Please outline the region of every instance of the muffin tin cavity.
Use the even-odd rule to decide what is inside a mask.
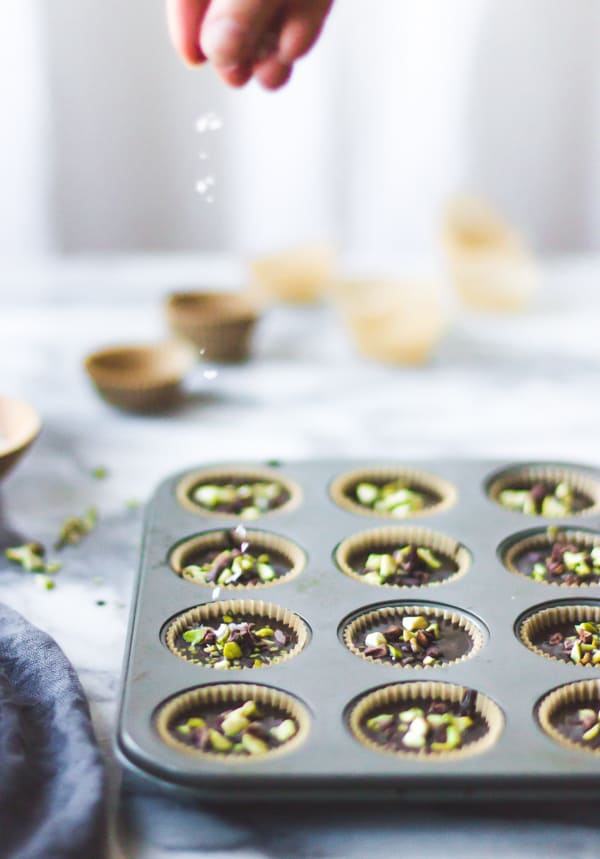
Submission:
[[[382,518],[405,519],[420,516],[436,514],[448,509],[456,503],[457,495],[455,487],[450,483],[435,475],[414,468],[373,466],[345,472],[334,479],[330,488],[331,497],[342,508],[361,515]]]
[[[600,668],[600,602],[591,600],[584,602],[565,602],[539,606],[529,611],[517,621],[516,627],[517,635],[523,644],[538,655],[574,666]]]
[[[164,631],[164,641],[169,650],[180,658],[200,667],[221,670],[266,668],[295,656],[306,646],[309,634],[307,625],[295,614],[282,607],[261,601],[249,600],[228,600],[210,603],[192,608],[170,620]]]
[[[592,531],[568,529],[551,526],[546,529],[538,529],[519,533],[507,539],[499,548],[499,554],[505,566],[510,572],[529,578],[538,583],[555,585],[572,588],[587,587],[600,584],[600,534]]]
[[[216,516],[245,521],[254,520],[271,513],[289,511],[297,507],[301,499],[301,492],[299,486],[275,471],[268,469],[241,467],[213,468],[201,470],[188,475],[177,486],[176,493],[178,500],[185,509],[204,516]]]
[[[406,603],[385,603],[354,615],[342,622],[340,633],[343,643],[354,654],[372,663],[411,669],[431,669],[456,664],[472,657],[481,649],[484,641],[484,634],[480,623],[465,613],[451,607],[429,603],[414,604]]]
[[[242,524],[228,529],[209,531],[189,538],[176,546],[170,554],[170,565],[175,573],[188,582],[213,588],[217,586],[226,589],[256,588],[265,587],[288,581],[301,573],[306,563],[305,553],[295,544],[277,535],[263,531],[246,529]]]
[[[549,737],[562,746],[597,755],[600,755],[600,680],[584,680],[554,689],[539,703],[537,716],[542,729]]]
[[[522,466],[505,469],[490,479],[487,484],[487,493],[491,499],[504,508],[523,515],[544,517],[553,519],[592,514],[600,511],[600,483],[584,472],[572,467],[539,464],[528,466]]]
[[[379,528],[361,532],[346,539],[336,548],[335,559],[338,567],[348,576],[368,585],[388,587],[415,588],[441,584],[458,578],[466,572],[470,563],[470,552],[450,536],[421,528],[407,526]]]
[[[494,745],[502,731],[503,717],[499,707],[490,699],[475,690],[462,686],[436,682],[419,681],[388,686],[374,690],[351,705],[347,718],[350,731],[359,742],[373,751],[389,754],[416,757],[421,761],[448,760],[482,753]]]
[[[192,689],[176,696],[160,705],[155,715],[155,725],[162,741],[179,752],[211,759],[223,764],[250,764],[293,751],[305,741],[310,729],[310,719],[307,708],[296,698],[277,689],[257,684],[232,683],[228,684],[212,684]]]

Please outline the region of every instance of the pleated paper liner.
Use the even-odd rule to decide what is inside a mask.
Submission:
[[[558,729],[556,722],[561,713],[570,710],[584,709],[590,707],[600,710],[600,679],[591,679],[576,682],[562,686],[548,693],[541,701],[537,710],[537,718],[542,729],[553,741],[567,749],[576,749],[585,753],[600,756],[600,747],[594,748],[586,747],[585,743],[568,738]]]
[[[41,430],[41,420],[38,414],[29,403],[6,396],[0,396],[0,480],[9,472],[35,441]]]
[[[336,250],[328,244],[313,244],[293,248],[251,260],[248,265],[250,278],[250,292],[260,300],[272,303],[279,302],[305,304],[319,301],[328,290],[333,279],[336,261]]]
[[[530,551],[538,551],[547,548],[550,553],[553,540],[548,536],[546,528],[535,532],[526,532],[524,536],[517,535],[506,541],[500,549],[501,558],[506,568],[512,573],[523,577],[539,584],[565,588],[586,588],[600,584],[599,578],[595,578],[591,581],[587,581],[587,577],[579,576],[576,585],[558,581],[553,581],[551,576],[538,582],[529,575],[521,571],[518,565],[519,558],[524,554]],[[600,544],[600,534],[584,530],[565,529],[559,528],[558,533],[565,542],[574,544],[581,550],[589,550]]]
[[[343,642],[352,653],[371,663],[411,670],[422,670],[432,668],[448,667],[465,661],[475,656],[483,646],[484,638],[481,629],[461,612],[452,608],[430,604],[418,604],[397,603],[377,608],[359,615],[346,625],[343,631]],[[402,618],[408,616],[424,616],[434,622],[449,624],[455,629],[464,631],[470,640],[469,648],[462,654],[453,659],[440,661],[433,665],[424,665],[419,662],[403,666],[400,662],[392,662],[388,659],[367,656],[358,647],[357,640],[361,634],[384,624],[401,624]],[[440,646],[438,641],[433,641],[432,645]]]
[[[514,467],[504,470],[489,482],[487,488],[488,496],[499,505],[504,507],[499,500],[500,493],[507,489],[530,489],[538,483],[547,484],[554,484],[565,483],[574,492],[576,500],[581,509],[566,515],[571,516],[586,516],[594,514],[600,511],[600,482],[576,468],[561,466],[539,464],[541,465]],[[523,513],[519,515],[542,515]],[[544,518],[557,518],[545,516]]]
[[[382,466],[374,466],[357,469],[341,474],[334,479],[330,487],[331,498],[341,507],[351,512],[370,517],[399,519],[390,513],[373,510],[354,499],[351,494],[359,483],[368,482],[380,486],[396,481],[403,481],[410,490],[423,493],[426,500],[424,508],[410,513],[401,518],[405,519],[436,514],[446,511],[456,503],[457,493],[453,485],[444,479],[420,470],[408,467]]]
[[[285,661],[295,656],[302,651],[308,642],[309,634],[308,628],[298,615],[282,607],[267,602],[249,599],[238,599],[236,600],[223,600],[194,607],[169,620],[164,632],[164,641],[168,649],[174,654],[185,661],[194,664],[193,655],[180,650],[177,644],[177,637],[188,629],[196,628],[203,625],[219,625],[225,616],[231,616],[235,622],[259,622],[266,625],[269,621],[282,624],[290,630],[296,638],[296,642],[291,648],[273,656],[268,662],[260,666],[266,668]],[[199,668],[215,668],[207,663],[197,663]],[[234,666],[234,670],[252,670],[251,666],[238,668]]]
[[[232,583],[219,583],[219,587],[228,590],[253,589],[270,587],[289,581],[299,575],[305,567],[306,559],[305,552],[289,540],[272,533],[258,530],[246,529],[243,541],[250,543],[247,551],[255,557],[264,553],[272,553],[276,558],[280,558],[290,567],[287,571],[270,581],[260,581],[253,583],[236,582]],[[186,566],[195,563],[194,558],[198,558],[212,550],[220,551],[229,548],[228,531],[216,530],[194,536],[177,545],[170,554],[170,565],[175,573],[190,583],[212,588],[216,586],[216,582],[203,583],[190,580],[183,575],[183,571]]]
[[[229,292],[198,292],[191,291],[173,293],[167,298],[166,311],[169,324],[174,333],[192,343],[200,350],[204,359],[210,361],[238,362],[246,359],[250,353],[251,339],[255,325],[260,313],[260,308],[258,303],[245,294]]]
[[[298,507],[302,498],[302,491],[296,483],[271,469],[251,467],[240,465],[239,467],[233,466],[208,468],[196,471],[187,475],[181,480],[176,489],[176,495],[179,502],[185,509],[204,516],[221,517],[247,522],[240,513],[231,513],[215,511],[204,507],[191,497],[193,491],[202,485],[207,484],[225,485],[230,484],[240,485],[247,483],[278,483],[288,496],[284,503],[279,506],[261,513],[260,517],[282,512],[288,512]]]
[[[470,566],[471,556],[467,549],[453,538],[444,534],[415,526],[390,526],[381,528],[360,532],[344,540],[336,549],[335,558],[337,564],[344,574],[358,581],[373,587],[398,588],[405,590],[412,590],[441,585],[457,579],[464,575]],[[391,552],[408,544],[427,548],[451,561],[456,567],[456,571],[441,579],[418,585],[404,585],[383,583],[379,585],[365,581],[365,576],[357,572],[353,565],[356,557],[369,552],[381,552],[387,549]]]
[[[193,351],[185,344],[175,341],[168,341],[154,345],[119,346],[103,349],[86,356],[85,368],[99,394],[113,405],[124,410],[138,412],[162,411],[173,406],[180,399],[180,385],[185,375],[195,362]]]
[[[600,625],[600,602],[587,604],[567,603],[557,604],[532,610],[517,624],[518,637],[525,646],[535,653],[547,659],[564,664],[581,665],[568,658],[562,659],[544,650],[535,643],[544,635],[549,635],[559,627],[568,624],[572,627],[583,622],[591,622]],[[600,668],[600,665],[592,665],[588,663],[580,666],[587,667]],[[573,628],[571,635],[576,636],[577,634]]]
[[[155,718],[156,729],[165,744],[178,751],[192,756],[206,758],[228,765],[250,764],[294,751],[304,742],[310,731],[310,717],[307,709],[299,700],[284,692],[267,686],[243,683],[224,683],[207,685],[189,690],[174,697],[159,706]],[[297,734],[280,746],[263,753],[257,753],[250,755],[222,754],[212,751],[204,751],[189,745],[176,737],[171,730],[176,721],[181,718],[199,716],[221,706],[226,709],[233,708],[251,700],[266,713],[293,719],[297,726]]]
[[[474,702],[475,712],[483,719],[484,734],[451,751],[426,751],[422,749],[391,750],[377,743],[363,730],[362,724],[367,718],[403,706],[407,707],[439,701],[458,705],[469,690],[464,686],[432,681],[411,681],[387,686],[377,689],[361,698],[351,708],[348,715],[348,725],[351,733],[361,744],[373,751],[397,757],[406,757],[425,762],[453,761],[482,753],[494,746],[503,730],[504,718],[501,710],[491,699],[477,691]]]

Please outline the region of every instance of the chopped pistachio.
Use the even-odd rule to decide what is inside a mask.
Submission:
[[[61,549],[65,546],[78,544],[95,526],[97,521],[97,514],[95,508],[90,508],[80,517],[69,517],[63,524],[60,530],[58,539],[55,545],[55,549]]]
[[[238,659],[242,656],[242,651],[240,647],[236,642],[232,641],[228,641],[223,648],[223,655],[228,661],[232,661]]]
[[[384,634],[378,631],[369,633],[365,637],[365,643],[366,647],[378,647],[383,645],[387,645],[387,640]]]
[[[19,563],[24,569],[34,572],[43,572],[47,569],[43,558],[44,554],[44,548],[38,543],[28,543],[21,546],[9,548],[5,549],[5,555],[8,559]]]
[[[96,468],[91,471],[91,476],[96,479],[105,479],[109,473],[107,468],[102,466]]]
[[[386,554],[381,556],[380,564],[379,573],[382,578],[387,578],[394,574],[397,570],[397,566],[394,560],[392,555]]]
[[[37,573],[35,575],[35,582],[37,586],[43,589],[48,590],[53,590],[56,586],[55,580],[45,574]]]
[[[600,722],[596,722],[593,726],[583,733],[582,738],[584,741],[589,742],[593,740],[597,737],[600,732]]]
[[[398,714],[398,717],[401,722],[408,723],[412,722],[415,718],[421,718],[424,716],[424,712],[421,708],[413,707],[413,708],[403,711]]]
[[[378,487],[370,483],[360,483],[356,488],[356,495],[359,502],[365,506],[369,506],[374,503],[378,495]]]
[[[245,750],[251,754],[261,754],[267,752],[269,748],[266,742],[252,734],[244,733],[241,739],[242,744]]]
[[[435,570],[440,569],[442,565],[440,561],[429,548],[423,547],[418,547],[416,550],[418,557],[426,563],[430,568]]]
[[[366,726],[373,731],[384,730],[392,725],[395,717],[391,714],[379,714],[366,720]]]
[[[402,619],[402,625],[405,630],[411,632],[419,630],[423,630],[427,628],[429,624],[429,622],[427,618],[423,616],[407,616]]]
[[[202,643],[207,631],[207,627],[201,626],[199,627],[186,630],[182,635],[183,639],[191,645],[194,646]]]
[[[567,515],[570,511],[570,507],[564,502],[550,495],[548,495],[542,500],[541,513],[544,516],[561,517]]]
[[[245,730],[250,724],[249,720],[242,714],[238,710],[234,710],[222,721],[221,729],[226,736],[234,736]]]
[[[214,729],[209,729],[208,735],[211,746],[215,751],[222,752],[227,752],[232,748],[232,744],[230,740],[218,731]]]
[[[286,719],[276,726],[271,728],[270,731],[271,735],[280,743],[284,743],[293,737],[297,732],[296,723],[291,719]]]
[[[266,563],[257,563],[257,569],[258,575],[262,581],[270,581],[274,579],[276,575],[275,571],[272,566]]]

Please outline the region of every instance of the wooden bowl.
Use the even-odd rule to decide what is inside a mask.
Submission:
[[[117,346],[103,349],[88,355],[85,360],[85,368],[98,392],[106,401],[123,410],[137,412],[153,412],[166,410],[174,405],[180,397],[182,380],[195,361],[194,353],[187,345],[172,341],[154,345]]]
[[[41,429],[41,421],[39,415],[28,403],[5,396],[0,396],[0,479],[2,479],[25,453],[36,439]]]

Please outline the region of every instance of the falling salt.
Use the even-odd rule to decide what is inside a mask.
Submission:
[[[212,195],[208,195],[205,197],[205,201],[207,204],[211,204],[215,202],[215,197]]]
[[[198,158],[201,160],[207,160],[208,158],[208,154],[206,151],[202,150],[198,152]]]
[[[205,194],[208,189],[206,184],[205,181],[201,180],[196,183],[196,190],[200,195]]]
[[[219,598],[221,589],[220,587],[215,587],[212,592],[212,599],[215,600]]]
[[[240,524],[235,527],[234,532],[235,536],[241,540],[245,538],[247,536],[247,532],[245,526],[242,524]]]
[[[215,113],[211,111],[198,117],[196,124],[196,130],[200,135],[208,131],[219,131],[223,126],[223,120]]]
[[[213,369],[208,369],[203,372],[203,374],[204,378],[208,380],[212,380],[216,378],[218,374],[218,371]]]
[[[206,350],[205,348],[201,348],[200,350],[199,348],[199,355],[202,356],[205,354]]]

